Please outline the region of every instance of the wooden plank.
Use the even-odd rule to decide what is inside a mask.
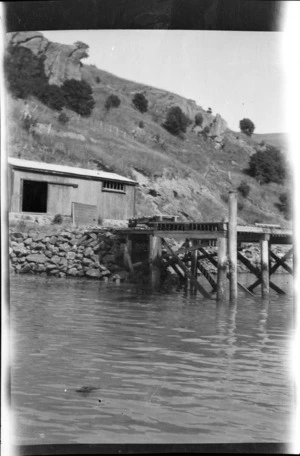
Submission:
[[[162,241],[164,245],[171,254],[176,260],[179,265],[183,270],[190,280],[194,282],[195,285],[202,295],[207,298],[211,299],[211,296],[202,286],[192,275],[191,273],[185,265],[176,255],[171,248],[163,238]]]
[[[75,225],[96,225],[97,223],[97,206],[73,202],[72,205],[72,218],[74,222]]]
[[[224,232],[218,231],[183,231],[185,230],[179,231],[168,231],[154,230],[153,233],[157,236],[164,238],[179,239],[189,238],[190,239],[200,239],[198,240],[205,239],[212,240],[217,239],[221,237],[225,237],[226,236]]]

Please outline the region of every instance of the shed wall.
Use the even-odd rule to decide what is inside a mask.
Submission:
[[[125,185],[126,193],[120,193],[108,191],[102,191],[103,182],[78,178],[51,175],[22,170],[12,170],[10,186],[11,190],[10,201],[10,208],[11,212],[22,212],[22,180],[39,181],[48,183],[47,213],[71,216],[72,202],[87,204],[97,206],[98,216],[104,219],[116,219],[123,220],[134,216],[135,194],[135,187],[131,185]]]

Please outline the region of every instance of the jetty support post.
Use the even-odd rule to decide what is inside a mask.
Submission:
[[[162,249],[162,245],[161,238],[157,236],[150,234],[149,237],[149,254],[150,274],[150,278],[153,288],[159,288],[161,281],[161,263]]]
[[[124,261],[123,259],[124,265],[125,267],[129,268],[130,272],[133,274],[134,272],[131,259],[132,251],[132,241],[128,235],[126,237],[124,249]]]
[[[191,250],[191,272],[193,276],[197,281],[197,261],[198,253],[197,249],[193,249],[195,250]],[[191,294],[196,295],[197,293],[197,289],[193,281],[190,281],[190,288]],[[196,245],[197,243],[198,242],[194,240],[190,240],[189,242],[189,246],[192,247]]]
[[[218,238],[217,243],[218,254],[217,273],[217,301],[222,302],[226,299],[226,289],[225,287],[227,275],[227,241],[226,236],[222,238]]]
[[[237,299],[237,289],[238,291],[237,282],[237,191],[229,191],[229,211],[228,234],[228,242],[229,264],[229,279],[230,301],[235,302]]]
[[[269,241],[270,235],[267,234],[266,233],[260,241],[261,259],[261,289],[262,297],[268,297],[269,295],[270,289],[270,285],[269,280],[270,282],[269,265]]]

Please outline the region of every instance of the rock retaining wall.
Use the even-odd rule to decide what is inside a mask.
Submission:
[[[33,232],[25,233],[10,231],[9,236],[9,249],[10,269],[17,273],[32,273],[44,276],[49,275],[62,278],[67,276],[95,278],[95,279],[120,281],[128,279],[128,272],[123,268],[124,245],[121,239],[108,230],[94,232],[77,229],[77,230],[65,229],[57,233],[51,234],[39,232]]]

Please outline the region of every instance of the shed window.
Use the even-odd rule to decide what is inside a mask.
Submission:
[[[125,193],[125,186],[123,183],[112,181],[103,181],[102,191],[109,191],[120,192]]]
[[[47,206],[48,186],[47,182],[24,180],[23,183],[22,206],[22,211],[26,212],[47,213]]]

